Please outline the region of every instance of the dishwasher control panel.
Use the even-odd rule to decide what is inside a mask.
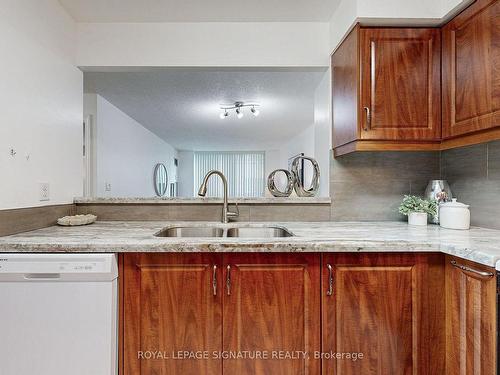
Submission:
[[[4,280],[8,276],[14,279],[18,276],[27,280],[34,279],[75,279],[79,277],[102,275],[106,279],[119,276],[117,274],[117,263],[115,254],[0,254],[0,280]]]

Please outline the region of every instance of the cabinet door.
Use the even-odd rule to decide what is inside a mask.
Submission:
[[[226,287],[224,294],[224,335],[223,345],[225,352],[242,353],[248,352],[255,356],[257,352],[267,353],[268,358],[245,358],[224,360],[224,374],[253,375],[316,375],[320,373],[320,362],[313,359],[315,351],[320,351],[320,275],[319,263],[320,255],[294,254],[255,254],[224,255],[224,268]]]
[[[496,280],[493,269],[448,256],[446,266],[447,340],[446,375],[496,375]]]
[[[344,358],[324,358],[322,367],[324,375],[413,375],[444,374],[444,275],[443,258],[441,254],[429,255],[407,254],[325,254],[323,258],[322,284],[323,334],[323,353],[330,353],[344,354]]]
[[[152,374],[165,375],[220,375],[222,370],[221,361],[212,356],[212,351],[220,351],[222,344],[222,284],[220,278],[214,278],[214,266],[220,267],[220,256],[209,254],[165,254],[136,253],[124,255],[124,270],[123,274],[124,302],[123,326],[124,332],[124,375],[148,375]],[[205,351],[209,353],[209,359],[197,358],[190,359],[184,352],[179,359],[178,351],[187,351],[198,355]]]
[[[446,25],[443,29],[443,133],[444,137],[451,137],[500,126],[500,0],[477,0],[476,2]]]
[[[360,37],[361,59],[361,110],[363,114],[361,121],[361,139],[414,141],[437,140],[441,139],[441,102],[440,59],[441,43],[439,29],[426,29],[368,28],[361,30]]]

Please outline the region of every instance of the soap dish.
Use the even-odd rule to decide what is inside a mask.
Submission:
[[[81,215],[67,216],[60,218],[57,220],[57,224],[61,225],[62,226],[79,226],[91,224],[95,222],[97,218],[97,216],[90,214],[86,214],[88,215]]]

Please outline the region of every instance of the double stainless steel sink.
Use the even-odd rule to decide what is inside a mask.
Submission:
[[[294,235],[285,228],[276,226],[235,226],[231,227],[207,226],[171,226],[163,229],[154,235],[157,237],[173,237],[196,238],[232,237],[237,238],[275,238],[290,237]]]

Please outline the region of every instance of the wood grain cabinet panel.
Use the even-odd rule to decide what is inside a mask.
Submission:
[[[364,111],[361,135],[363,139],[398,140],[440,140],[441,118],[440,58],[441,44],[439,29],[399,29],[361,28],[360,33],[361,63],[361,106]]]
[[[254,375],[316,375],[320,373],[320,360],[314,360],[314,352],[320,352],[320,279],[319,254],[232,254],[224,255],[224,278],[226,282],[226,291],[224,295],[224,334],[223,347],[226,352],[264,351],[268,353],[276,352],[295,353],[295,358],[277,357],[264,359],[240,359],[226,360],[223,364],[223,374]],[[312,358],[303,357],[306,351]]]
[[[384,150],[430,150],[439,149],[441,137],[441,31],[437,28],[367,28],[357,25],[331,56],[332,80],[332,99],[333,145],[336,156],[355,151]]]
[[[442,68],[443,80],[443,136],[447,138],[475,132],[500,126],[500,0],[478,0],[443,28],[443,64]]]
[[[496,281],[494,269],[456,258],[447,257],[446,266],[446,293],[447,315],[446,336],[447,340],[446,375],[496,375]],[[458,268],[463,266],[469,270]]]
[[[347,37],[331,57],[332,98],[333,141],[334,147],[344,145],[359,139],[358,116],[359,106],[358,101],[359,79],[359,24]]]
[[[123,285],[124,305],[123,321],[124,339],[123,347],[124,353],[124,375],[220,375],[222,371],[222,362],[212,356],[208,359],[173,359],[173,353],[180,351],[199,352],[206,351],[211,352],[222,350],[222,284],[219,278],[214,286],[214,265],[221,266],[221,256],[210,254],[165,254],[135,253],[124,255]],[[150,358],[152,352],[160,353],[161,357],[157,354]]]
[[[324,375],[334,374],[339,375],[398,375],[429,374],[442,375],[444,371],[444,303],[443,299],[444,285],[443,256],[439,255],[387,254],[325,254],[323,260],[322,308],[323,330],[323,352],[344,353],[363,353],[361,359],[355,355],[338,359],[324,358],[322,367]]]

